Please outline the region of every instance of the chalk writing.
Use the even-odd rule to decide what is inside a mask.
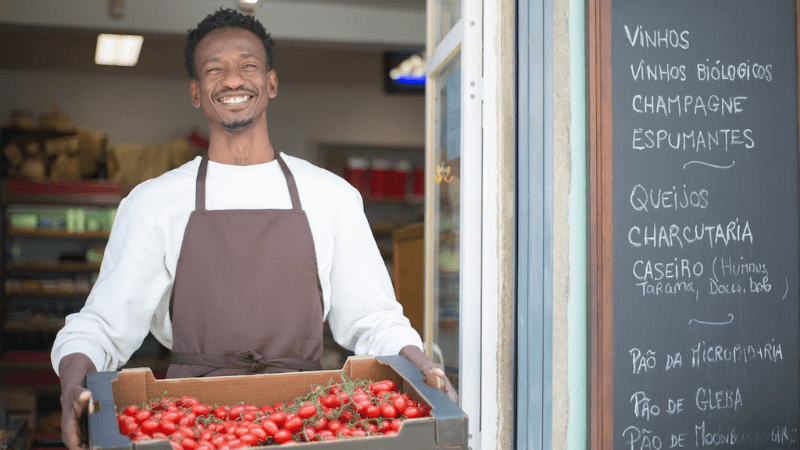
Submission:
[[[691,367],[698,369],[707,365],[724,364],[745,364],[753,362],[763,362],[778,363],[784,361],[781,342],[776,343],[774,338],[769,341],[762,344],[736,344],[732,345],[714,344],[708,344],[704,341],[697,342],[691,349],[692,358]]]
[[[691,244],[707,242],[710,247],[721,246],[727,246],[731,243],[753,243],[753,235],[748,221],[741,222],[736,218],[725,224],[721,223],[713,224],[698,223],[698,224],[681,226],[676,224],[663,225],[656,224],[641,226],[635,225],[630,228],[628,234],[628,241],[634,247],[644,247],[665,248],[678,247],[683,248]]]

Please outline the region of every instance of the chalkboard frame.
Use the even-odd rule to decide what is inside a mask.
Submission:
[[[612,99],[613,91],[612,68],[612,0],[588,0],[587,5],[587,41],[588,127],[589,177],[588,184],[589,206],[588,217],[589,235],[589,305],[590,309],[589,358],[589,424],[587,448],[602,450],[614,450],[613,424],[614,416],[614,366],[614,316],[613,281],[614,268],[613,237],[613,146]],[[798,57],[797,80],[798,130],[800,130],[800,0],[795,0],[796,50]],[[797,150],[800,155],[800,137]]]

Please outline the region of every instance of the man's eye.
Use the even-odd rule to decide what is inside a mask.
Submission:
[[[244,68],[255,68],[258,67],[254,64],[245,64]]]
[[[216,68],[211,68],[206,71],[208,73],[212,73],[217,72],[221,69],[214,67]]]

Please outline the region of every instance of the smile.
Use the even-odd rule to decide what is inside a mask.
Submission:
[[[243,96],[229,97],[219,100],[223,103],[228,104],[232,104],[234,105],[243,103],[251,98],[251,96],[245,95]]]

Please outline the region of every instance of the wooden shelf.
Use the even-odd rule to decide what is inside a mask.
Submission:
[[[63,319],[58,321],[50,321],[38,323],[32,323],[29,321],[21,322],[23,321],[6,321],[3,327],[3,331],[9,333],[54,333],[60,331],[64,324]]]
[[[6,270],[11,271],[26,271],[49,272],[97,272],[100,268],[100,262],[26,262],[24,263],[6,263]]]
[[[122,196],[122,186],[119,182],[103,180],[59,181],[34,181],[19,179],[3,180],[4,203],[48,205],[73,205],[96,206],[116,206],[120,203]]]
[[[110,231],[96,230],[89,230],[82,232],[70,232],[66,230],[50,230],[34,228],[8,227],[8,236],[25,237],[77,239],[108,239],[110,235]]]
[[[70,290],[52,289],[46,289],[42,288],[36,289],[27,289],[23,288],[21,289],[12,289],[6,290],[5,295],[11,297],[51,297],[55,298],[74,297],[79,298],[88,296],[89,291]]]

